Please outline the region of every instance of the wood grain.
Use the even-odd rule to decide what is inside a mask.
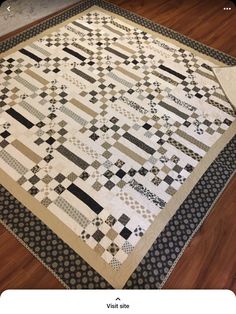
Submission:
[[[219,0],[218,1],[212,0],[205,1],[193,0],[141,0],[109,0],[113,3],[130,11],[132,11],[157,23],[168,27],[191,38],[201,42],[216,49],[220,50],[231,55],[236,56],[236,10],[231,1]],[[233,9],[227,12],[222,9],[227,6]]]
[[[236,256],[235,252],[236,244],[236,227],[235,223],[236,213],[236,177],[234,177],[229,184],[204,223],[191,242],[163,288],[169,289],[184,288],[223,288],[232,289],[236,294]],[[221,51],[236,56],[236,12],[235,8],[230,11],[223,11],[223,7],[231,5],[230,1],[225,1],[171,0],[134,0],[112,0],[111,2],[168,27]],[[60,282],[21,244],[0,224],[0,291],[10,288],[42,288],[46,289],[63,288]],[[31,26],[37,23],[33,22]]]

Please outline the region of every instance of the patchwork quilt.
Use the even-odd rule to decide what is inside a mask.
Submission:
[[[1,77],[0,128],[0,163],[3,182],[21,201],[50,227],[95,269],[115,287],[122,287],[140,261],[191,189],[204,168],[215,157],[213,151],[220,141],[226,141],[226,135],[235,119],[235,113],[212,71],[218,62],[174,41],[98,7],[92,8],[36,37],[22,43],[3,55],[0,70]]]

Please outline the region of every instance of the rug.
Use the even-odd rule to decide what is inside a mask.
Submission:
[[[76,6],[20,34],[1,43],[2,57],[1,61],[0,162],[1,201],[0,206],[0,221],[68,288],[161,288],[192,237],[206,217],[217,198],[233,174],[235,167],[235,112],[214,74],[213,68],[221,66],[236,64],[236,59],[191,40],[177,33],[109,3],[98,1],[83,1]]]
[[[34,0],[6,0],[1,4],[0,9],[0,23],[1,27],[0,32],[0,36],[2,36],[24,26],[60,10],[78,2],[78,0],[71,0],[67,1],[61,0],[42,0],[38,1]]]

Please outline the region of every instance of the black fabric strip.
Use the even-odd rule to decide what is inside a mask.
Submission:
[[[179,78],[183,80],[186,78],[186,77],[179,73],[163,65],[160,65],[159,68]]]
[[[89,164],[78,156],[76,155],[72,152],[62,145],[60,145],[57,149],[58,152],[60,153],[69,160],[73,163],[79,167],[84,170],[89,167]]]
[[[83,56],[77,52],[76,52],[73,50],[69,48],[66,47],[62,49],[64,50],[64,51],[68,53],[81,60],[82,61],[86,60],[86,57]]]
[[[125,133],[124,133],[123,137],[130,141],[131,143],[135,144],[135,145],[143,150],[149,154],[153,155],[156,151],[151,147],[147,145],[143,142],[138,139],[129,133],[127,132]]]
[[[72,183],[68,188],[68,191],[72,193],[72,194],[78,198],[83,202],[93,211],[97,214],[99,214],[103,209],[103,207],[101,206],[92,198],[85,192],[79,188],[79,187]]]
[[[27,128],[29,129],[33,127],[35,125],[32,123],[18,112],[16,111],[12,108],[9,109],[5,111],[7,112],[7,113],[15,119],[22,124]]]
[[[84,79],[90,82],[91,83],[95,83],[96,81],[94,78],[81,71],[76,68],[72,68],[71,71],[76,74],[83,78]]]
[[[23,48],[19,50],[21,53],[29,57],[37,62],[43,61],[42,60],[42,59],[34,54]]]

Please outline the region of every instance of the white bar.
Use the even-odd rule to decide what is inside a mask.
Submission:
[[[209,313],[220,314],[224,313],[227,314],[236,313],[236,299],[234,293],[229,290],[135,290],[8,290],[3,292],[0,298],[0,313],[34,314],[51,313],[61,314],[68,313],[87,313],[105,314],[108,313],[128,313],[143,314],[148,313],[198,314]]]

